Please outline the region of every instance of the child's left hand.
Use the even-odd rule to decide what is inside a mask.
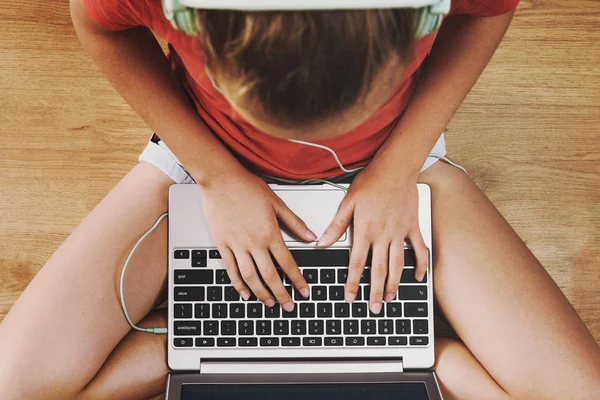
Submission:
[[[355,178],[335,218],[317,243],[324,248],[338,240],[353,219],[353,238],[348,277],[345,290],[346,301],[351,302],[356,298],[359,283],[370,249],[372,249],[370,307],[374,314],[380,314],[383,298],[387,302],[393,300],[397,292],[404,264],[404,241],[407,237],[414,249],[417,261],[415,272],[415,278],[420,281],[427,270],[428,253],[418,225],[418,209],[417,174],[408,174],[373,162]]]

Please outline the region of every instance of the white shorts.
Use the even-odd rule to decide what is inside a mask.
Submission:
[[[166,145],[166,144],[154,134],[146,147],[139,157],[140,162],[144,161],[153,165],[170,177],[175,183],[182,184],[188,184],[195,183],[193,179],[181,164],[177,158]],[[453,163],[445,157],[446,153],[446,148],[444,134],[442,134],[432,149],[421,170],[421,172],[428,168],[440,159],[445,161],[464,170],[463,168]]]

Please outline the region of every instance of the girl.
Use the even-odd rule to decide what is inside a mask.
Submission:
[[[493,54],[511,20],[517,0],[456,0],[438,33],[415,39],[415,11],[410,9],[355,11],[268,12],[258,13],[198,10],[192,13],[190,35],[176,30],[166,17],[160,0],[71,0],[72,17],[81,42],[116,89],[156,133],[134,167],[59,248],[20,297],[0,327],[0,388],[4,399],[143,398],[161,393],[166,375],[165,338],[131,331],[118,302],[118,273],[133,244],[166,209],[168,187],[173,183],[195,183],[204,196],[206,216],[234,286],[245,299],[253,293],[269,308],[277,302],[287,309],[296,306],[275,271],[270,257],[275,258],[301,294],[309,289],[280,235],[278,221],[302,238],[328,247],[354,222],[354,240],[345,297],[352,303],[369,250],[373,255],[370,307],[377,314],[397,289],[403,264],[403,241],[409,239],[417,254],[416,278],[420,280],[426,268],[426,251],[417,224],[417,181],[431,185],[433,196],[435,291],[438,306],[462,340],[437,339],[436,369],[446,398],[591,399],[600,392],[600,351],[592,336],[551,278],[486,197],[460,169],[436,160],[446,153],[441,133]],[[329,152],[287,139],[318,143],[334,149],[346,170],[361,167],[335,219],[320,239],[270,191],[262,177],[297,180],[338,177],[344,173]],[[166,272],[166,225],[164,221],[137,251],[129,268],[125,294],[132,319],[142,326],[166,326],[166,310],[154,310],[164,299]],[[166,59],[152,32],[169,43],[170,54]]]

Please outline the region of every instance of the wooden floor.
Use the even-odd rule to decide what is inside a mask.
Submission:
[[[503,44],[449,127],[448,140],[450,156],[465,167],[541,261],[578,311],[599,342],[600,334],[600,2],[591,0],[524,0]],[[52,2],[33,0],[28,2],[4,3],[0,11],[0,320],[47,259],[75,227],[134,164],[151,132],[121,99],[99,73],[78,42],[69,18],[68,1]]]

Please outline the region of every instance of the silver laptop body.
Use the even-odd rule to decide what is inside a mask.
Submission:
[[[370,387],[378,396],[387,391],[397,399],[397,393],[408,393],[407,399],[442,399],[434,372],[429,370],[434,365],[431,199],[431,189],[425,184],[418,184],[419,204],[419,226],[429,251],[429,265],[425,283],[414,281],[414,252],[405,243],[405,266],[397,299],[389,304],[384,303],[382,313],[375,317],[368,309],[368,283],[361,283],[359,296],[353,305],[347,305],[339,293],[345,282],[352,233],[350,229],[329,249],[317,249],[316,244],[302,242],[281,231],[311,289],[311,298],[305,302],[294,294],[296,315],[288,315],[276,305],[277,314],[254,299],[245,302],[238,297],[229,282],[205,220],[201,194],[196,185],[172,185],[169,193],[168,364],[172,371],[168,379],[167,399],[253,399],[251,392],[260,388],[260,399],[277,398],[306,390],[315,399],[331,390],[339,392]],[[333,219],[345,194],[343,190],[327,185],[271,185],[272,189],[308,226],[317,236],[321,235]],[[367,267],[365,281],[371,272]],[[428,397],[417,397],[424,391]]]

